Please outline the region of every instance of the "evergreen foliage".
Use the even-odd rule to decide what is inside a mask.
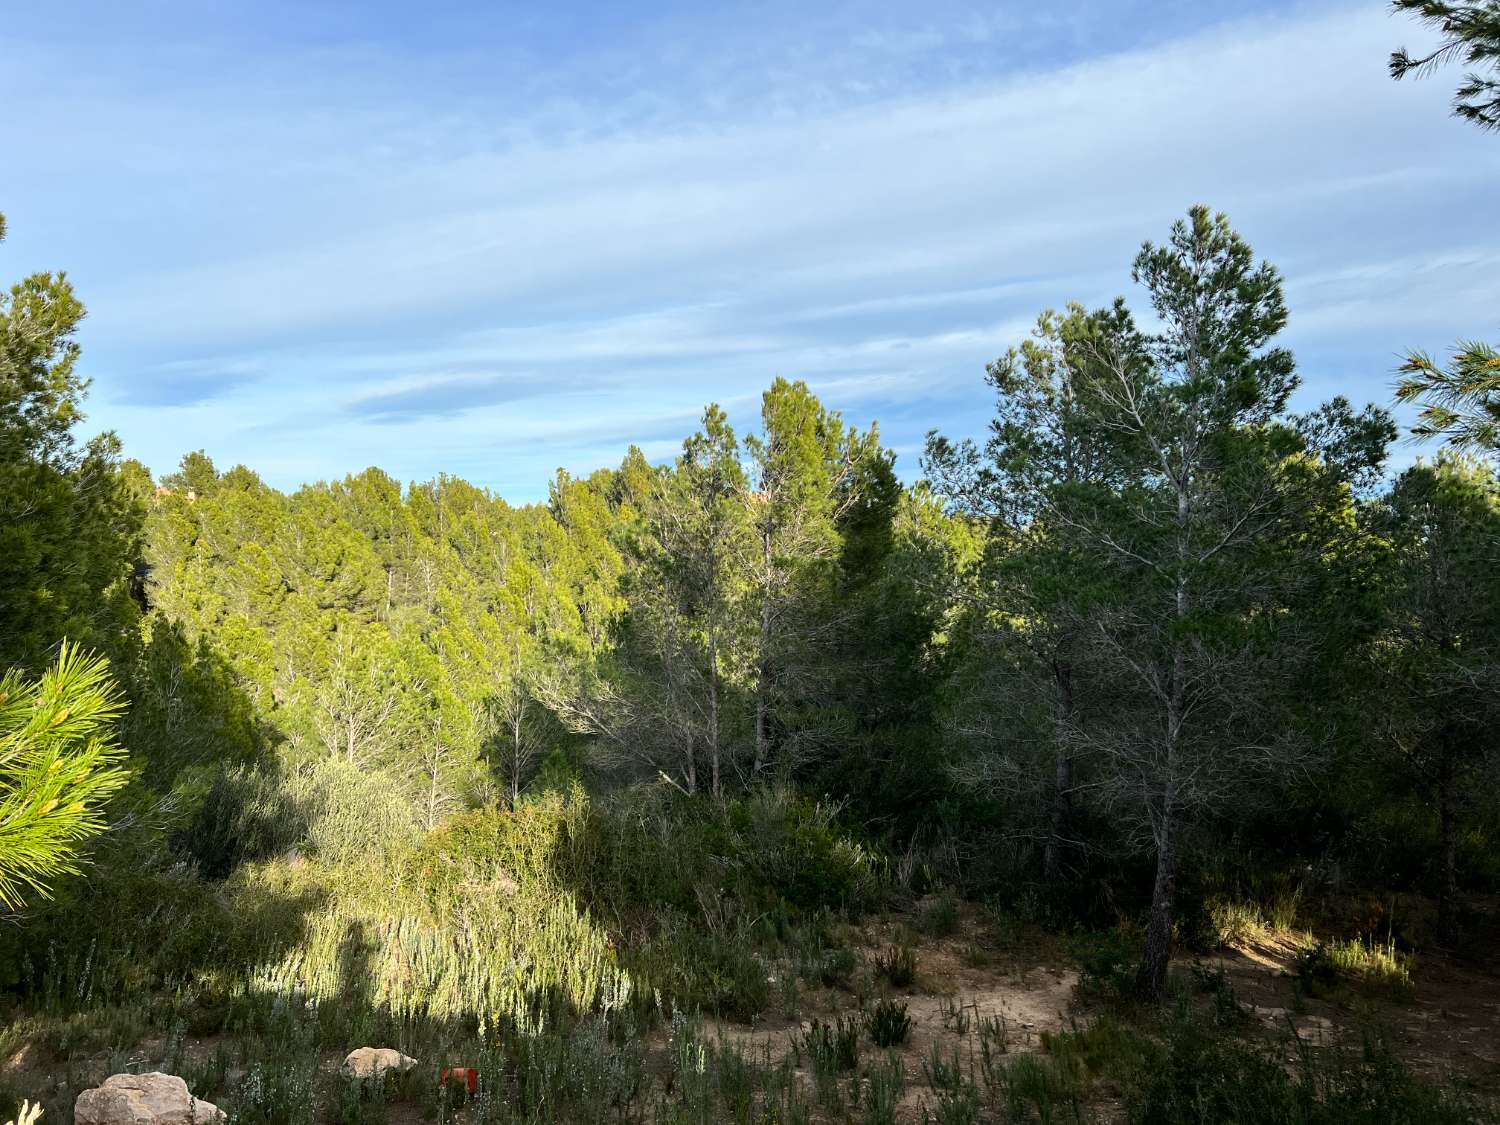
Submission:
[[[55,665],[33,682],[15,670],[0,676],[0,908],[17,909],[28,895],[47,897],[52,880],[79,872],[79,845],[104,827],[103,812],[111,795],[126,782],[122,749],[113,741],[111,727],[122,706],[103,658],[85,656],[76,646],[64,644]]]
[[[376,469],[285,493],[196,451],[158,482],[107,437],[80,448],[79,304],[62,274],[30,277],[0,303],[0,639],[0,895],[21,924],[0,929],[0,986],[69,1027],[106,1009],[136,1032],[159,1018],[286,1039],[286,1056],[246,1076],[234,1094],[243,1116],[285,1121],[321,1050],[384,1028],[488,1045],[533,1120],[600,1108],[589,1084],[607,1073],[619,1120],[646,1119],[642,1059],[614,1048],[670,1021],[673,1070],[655,1110],[804,1112],[796,1077],[701,1040],[698,1013],[749,1020],[813,986],[916,988],[928,968],[902,936],[865,965],[837,939],[841,919],[941,890],[923,915],[935,940],[960,928],[960,893],[1059,929],[1124,926],[1074,943],[1087,997],[1113,1005],[1166,997],[1172,952],[1294,922],[1302,894],[1352,885],[1419,889],[1436,900],[1440,940],[1464,941],[1471,893],[1498,890],[1495,728],[1500,489],[1491,466],[1453,453],[1382,480],[1391,416],[1337,399],[1298,415],[1281,277],[1221,215],[1198,206],[1134,259],[1152,329],[1126,303],[1042,313],[1034,334],[987,369],[994,414],[982,440],[929,436],[922,480],[904,484],[877,428],[854,429],[801,382],[775,379],[747,436],[714,404],[676,457],[656,465],[633,447],[617,468],[553,479],[545,502],[519,506],[452,476],[405,484]],[[1079,1032],[1047,1059],[1001,1063],[1003,1029],[982,1030],[983,1089],[939,1050],[927,1067],[944,1116],[1079,1106],[1091,1052],[1117,1049],[1133,1059],[1128,1114],[1167,1121],[1267,1090],[1285,1120],[1305,1120],[1367,1094],[1450,1110],[1377,1051],[1346,1070],[1292,1073],[1217,1033],[1239,1020],[1239,1002],[1215,984],[1216,1037]],[[912,1031],[905,1006],[885,998],[861,1021],[817,1025],[806,1037],[823,1112],[842,1114],[846,1092],[890,1120],[905,1077],[860,1059],[861,1027],[885,1047]],[[1451,373],[1420,365],[1399,395],[1429,402],[1426,433],[1492,450],[1486,351],[1474,346]],[[1410,989],[1408,951],[1366,935],[1329,945],[1313,968]]]

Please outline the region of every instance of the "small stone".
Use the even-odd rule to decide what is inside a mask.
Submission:
[[[341,1071],[346,1078],[355,1079],[379,1078],[392,1069],[402,1074],[417,1066],[418,1061],[391,1048],[362,1047],[350,1052],[342,1064]]]

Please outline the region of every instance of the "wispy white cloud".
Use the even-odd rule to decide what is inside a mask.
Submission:
[[[0,122],[6,152],[70,135],[58,164],[16,174],[12,222],[27,265],[69,264],[93,311],[86,338],[97,386],[94,417],[160,470],[190,445],[266,468],[277,484],[379,464],[414,478],[460,469],[519,496],[536,495],[555,466],[591,467],[622,454],[630,422],[661,449],[652,419],[691,420],[709,399],[731,404],[748,423],[758,390],[777,374],[803,378],[862,420],[886,414],[888,438],[910,449],[929,425],[971,432],[986,407],[982,365],[1024,334],[1040,308],[1127,291],[1130,256],[1196,200],[1220,206],[1289,277],[1293,344],[1308,358],[1309,394],[1384,398],[1391,355],[1402,347],[1495,327],[1474,322],[1500,306],[1500,225],[1490,204],[1500,147],[1446,118],[1445,88],[1390,83],[1383,59],[1406,32],[1364,3],[1355,8],[1302,7],[1175,32],[1163,21],[1128,51],[1101,50],[1097,11],[934,7],[930,20],[875,20],[857,36],[850,10],[733,39],[675,19],[568,56],[551,72],[520,47],[491,59],[499,84],[456,42],[417,52],[349,42],[268,52],[254,68],[212,46],[169,46],[180,76],[170,83],[84,66],[33,119]],[[0,52],[0,93],[11,100],[68,57],[57,48]]]

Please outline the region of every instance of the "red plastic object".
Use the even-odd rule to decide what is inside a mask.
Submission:
[[[452,1067],[443,1069],[440,1080],[446,1086],[450,1081],[463,1080],[468,1093],[472,1094],[476,1092],[479,1071],[475,1068]]]

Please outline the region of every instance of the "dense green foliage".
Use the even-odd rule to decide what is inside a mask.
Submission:
[[[599,1112],[588,1081],[611,1082],[618,1119],[808,1119],[795,1077],[703,1039],[697,1018],[795,1014],[801,989],[862,987],[860,1018],[815,1025],[801,1040],[823,1109],[891,1120],[904,1073],[860,1053],[904,1044],[913,1026],[898,992],[921,977],[904,938],[860,965],[839,930],[864,912],[940,889],[919,924],[938,939],[958,930],[960,894],[1057,928],[1118,928],[1077,942],[1084,994],[1109,1003],[1170,996],[1169,954],[1295,915],[1298,897],[1374,888],[1430,894],[1443,943],[1465,941],[1467,895],[1500,887],[1494,862],[1500,489],[1491,467],[1449,453],[1383,480],[1391,417],[1338,400],[1297,415],[1281,278],[1221,216],[1199,206],[1133,263],[1156,327],[1145,330],[1126,303],[1042,313],[1034,336],[988,368],[995,412],[986,441],[929,438],[923,481],[903,486],[876,429],[854,430],[801,383],[776,379],[747,438],[712,404],[676,459],[656,465],[632,448],[617,469],[554,479],[545,503],[517,506],[457,478],[403,485],[377,469],[284,493],[199,451],[158,481],[105,437],[79,450],[78,302],[61,275],[29,278],[0,307],[0,503],[8,504],[0,585],[0,725],[0,903],[15,911],[27,890],[57,889],[0,930],[0,984],[19,1008],[45,1018],[59,1056],[144,1034],[254,1034],[281,1046],[238,1085],[216,1076],[244,1119],[287,1122],[321,1052],[376,1035],[492,1051],[530,1121]],[[1188,1120],[1262,1098],[1282,1120],[1394,1120],[1410,1106],[1450,1111],[1374,1047],[1360,1064],[1288,1073],[1255,1046],[1167,1026],[1108,1048],[1132,1059],[1129,1111],[1137,1120]],[[926,1069],[940,1121],[1075,1110],[1105,1040],[1060,1040],[1048,1060],[998,1061],[1004,1029],[976,1030],[982,1081],[935,1049]],[[1314,948],[1306,972],[1410,988],[1406,955],[1388,933]],[[656,1102],[637,1041],[653,1025],[670,1025],[677,1068]],[[1364,1119],[1343,1112],[1377,1086],[1383,1109]],[[77,846],[110,819],[81,874]]]
[[[16,908],[27,892],[45,895],[50,881],[60,875],[77,873],[78,845],[103,827],[103,805],[126,781],[118,762],[123,754],[112,738],[110,727],[119,714],[119,700],[109,680],[107,664],[101,659],[85,659],[75,647],[64,645],[56,665],[32,683],[13,670],[0,677],[0,906]]]

